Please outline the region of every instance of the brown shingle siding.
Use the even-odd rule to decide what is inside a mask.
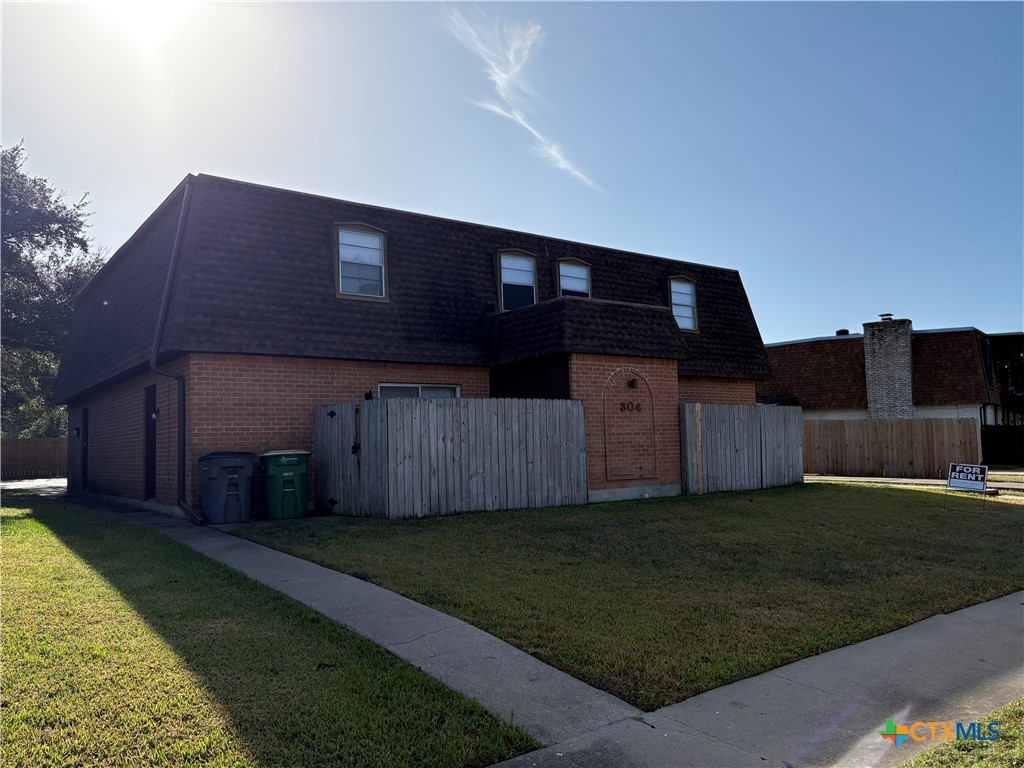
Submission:
[[[801,407],[812,409],[867,409],[867,401],[863,339],[859,337],[836,337],[838,338],[769,346],[766,350],[773,372],[773,378],[757,383],[757,396],[763,399],[793,397]]]
[[[751,378],[768,375],[767,358],[739,276],[735,271],[668,260],[524,233],[443,219],[204,176],[191,180],[192,194],[161,345],[162,355],[195,352],[481,366],[550,353],[579,352],[675,358],[682,375]],[[134,366],[145,366],[154,334],[176,220],[153,222],[154,243],[134,242],[100,281],[125,304],[117,316],[105,316],[89,303],[75,320],[74,335],[82,352],[68,355],[58,393],[65,400]],[[387,242],[387,301],[362,301],[337,297],[334,240],[337,223],[363,223],[386,232]],[[519,249],[537,257],[538,301],[558,304],[552,308],[530,308],[499,316],[496,254],[503,249]],[[593,295],[624,306],[557,298],[552,265],[560,258],[582,259],[591,265]],[[668,305],[666,280],[683,273],[697,284],[699,334],[676,330]],[[519,325],[528,337],[512,339],[506,331]],[[536,322],[555,318],[555,330]]]
[[[915,334],[912,341],[913,356],[914,405],[919,406],[929,406],[951,404],[998,403],[998,393],[987,388],[982,362],[983,335],[973,329],[968,331]]]

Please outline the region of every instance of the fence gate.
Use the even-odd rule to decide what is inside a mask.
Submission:
[[[698,494],[722,491],[753,490],[803,482],[802,429],[802,410],[798,407],[749,405],[681,403],[681,437],[682,483],[685,494]]]
[[[587,484],[584,415],[582,401],[472,398],[462,399],[395,399],[322,406],[314,414],[314,459],[316,463],[317,503],[338,514],[373,517],[417,517],[469,511],[543,507],[587,503]]]

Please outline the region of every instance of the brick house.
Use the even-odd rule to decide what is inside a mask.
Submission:
[[[522,397],[583,399],[587,414],[588,485],[591,500],[680,492],[678,401],[754,403],[756,381],[770,372],[762,342],[738,272],[200,175],[185,178],[76,298],[74,319],[56,387],[56,399],[69,407],[69,488],[188,508],[199,501],[197,457],[214,450],[310,449],[314,406],[383,397]],[[602,429],[602,414],[609,391],[636,384],[652,415],[650,430],[628,434]],[[640,472],[619,459],[640,449],[655,456]]]
[[[974,328],[914,330],[910,320],[883,315],[881,320],[864,324],[862,335],[841,330],[834,336],[765,345],[773,375],[757,383],[758,402],[802,406],[805,419],[971,418],[977,421],[983,456],[1009,459],[992,463],[1024,462],[1024,442],[1024,333],[986,334]]]

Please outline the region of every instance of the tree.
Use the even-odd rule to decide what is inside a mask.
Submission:
[[[27,156],[22,143],[0,150],[0,246],[0,278],[4,298],[0,307],[0,343],[2,347],[2,411],[0,428],[5,437],[56,436],[66,434],[66,416],[63,409],[50,404],[50,394],[66,339],[72,308],[71,301],[103,263],[103,255],[94,253],[86,233],[88,196],[71,205],[46,178],[30,176],[22,169]]]

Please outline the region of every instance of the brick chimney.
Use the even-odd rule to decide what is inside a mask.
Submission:
[[[914,417],[912,374],[912,322],[908,319],[894,319],[889,313],[880,316],[881,320],[863,324],[868,416],[873,419],[910,419]]]

